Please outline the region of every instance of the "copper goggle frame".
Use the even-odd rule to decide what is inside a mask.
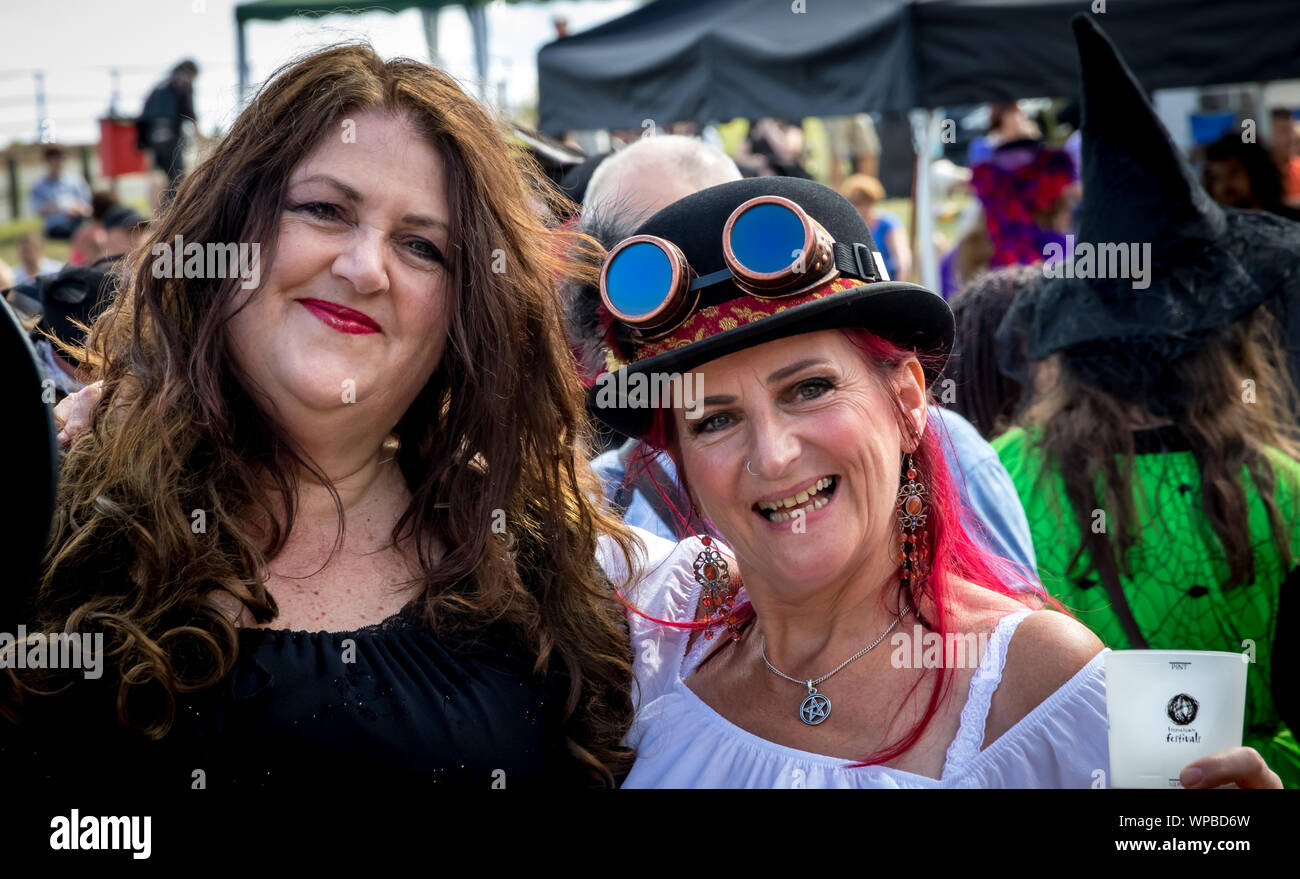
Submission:
[[[724,260],[734,284],[747,294],[763,299],[778,299],[799,295],[836,279],[839,273],[833,259],[833,240],[828,232],[799,205],[783,197],[767,195],[751,199],[738,206],[728,219],[722,233]],[[600,274],[600,291],[605,308],[632,331],[640,341],[651,341],[665,337],[677,329],[696,308],[703,285],[695,286],[698,277],[676,245],[658,236],[636,235],[623,240],[609,254]],[[731,245],[731,232],[738,218],[750,209],[763,204],[777,204],[790,210],[802,222],[804,237],[800,251],[784,268],[767,274],[746,270],[735,255]],[[607,272],[619,253],[636,243],[647,243],[657,247],[667,255],[671,269],[669,288],[662,302],[650,312],[634,316],[625,314],[613,305],[606,290]]]

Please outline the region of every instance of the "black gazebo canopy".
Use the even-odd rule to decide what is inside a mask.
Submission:
[[[638,128],[643,120],[712,122],[736,117],[838,115],[1075,94],[1079,74],[1069,18],[1091,6],[1106,10],[1096,15],[1147,89],[1269,80],[1300,77],[1300,36],[1296,0],[1114,0],[1092,4],[1071,0],[740,0],[659,0],[602,26],[549,44],[538,53],[541,129]]]

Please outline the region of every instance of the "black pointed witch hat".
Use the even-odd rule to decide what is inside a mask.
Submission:
[[[1026,383],[1029,364],[1059,351],[1096,367],[1082,370],[1124,397],[1139,393],[1146,381],[1130,381],[1132,371],[1151,371],[1152,363],[1167,363],[1198,348],[1211,333],[1233,323],[1262,303],[1276,302],[1285,314],[1284,292],[1300,280],[1300,224],[1263,212],[1220,208],[1206,193],[1112,42],[1090,17],[1080,14],[1072,20],[1082,68],[1082,204],[1074,254],[1044,268],[1047,278],[1038,292],[1017,299],[997,333],[1002,371]]]

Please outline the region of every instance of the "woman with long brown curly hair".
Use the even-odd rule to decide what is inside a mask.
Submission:
[[[1113,649],[1184,649],[1244,652],[1250,657],[1244,737],[1288,787],[1300,786],[1300,746],[1292,734],[1300,720],[1294,652],[1296,591],[1300,585],[1300,447],[1295,392],[1274,311],[1293,297],[1300,266],[1300,225],[1259,212],[1221,209],[1203,191],[1134,79],[1108,42],[1094,36],[1084,56],[1083,172],[1085,193],[1074,266],[1052,266],[1038,290],[1014,301],[997,334],[1004,370],[1017,376],[1035,395],[1017,427],[993,441],[1025,505],[1043,584]],[[1116,275],[1086,261],[1090,252],[1127,255]]]
[[[598,534],[610,534],[626,552],[630,534],[593,504],[599,489],[578,458],[585,426],[581,389],[564,339],[554,278],[568,267],[536,207],[548,192],[527,160],[511,153],[496,123],[446,75],[421,63],[382,60],[367,46],[343,45],[318,52],[279,70],[190,178],[131,259],[123,293],[96,322],[85,353],[104,385],[93,426],[67,450],[43,580],[28,602],[31,631],[104,633],[105,671],[98,681],[10,668],[4,713],[29,735],[2,746],[47,779],[79,758],[81,772],[100,773],[129,753],[166,789],[186,789],[202,769],[207,787],[375,779],[495,786],[614,784],[631,759],[621,742],[631,720],[631,667],[620,604],[594,562]],[[46,734],[74,726],[78,739]],[[86,752],[86,729],[101,746]]]

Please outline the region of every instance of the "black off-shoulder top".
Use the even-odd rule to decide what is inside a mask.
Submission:
[[[236,668],[216,688],[180,698],[173,730],[159,742],[147,741],[114,725],[114,688],[89,685],[77,698],[53,698],[59,707],[15,728],[0,720],[0,766],[21,767],[31,783],[71,783],[76,788],[147,787],[162,794],[199,788],[230,793],[281,790],[384,788],[557,788],[589,785],[589,775],[568,753],[561,720],[568,679],[556,670],[541,678],[533,672],[533,657],[499,624],[454,638],[435,636],[415,602],[380,624],[348,632],[312,632],[243,628]]]

